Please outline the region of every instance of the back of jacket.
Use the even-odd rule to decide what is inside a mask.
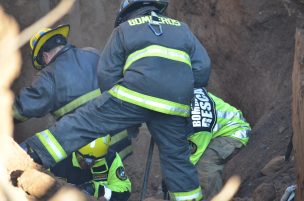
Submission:
[[[162,100],[166,100],[181,104],[189,105],[193,94],[193,87],[205,86],[208,82],[210,70],[210,60],[206,51],[189,29],[187,25],[176,20],[160,16],[159,19],[163,33],[162,35],[157,36],[149,25],[152,16],[138,16],[138,17],[127,21],[119,25],[113,32],[104,50],[98,65],[99,84],[102,91],[110,90],[116,83],[136,93],[142,94],[158,98]],[[156,30],[160,27],[153,26]]]
[[[57,58],[55,62],[48,68],[53,75],[55,86],[56,95],[55,97],[54,108],[58,109],[63,106],[75,99],[88,93],[94,90],[98,89],[98,85],[96,73],[97,73],[97,64],[99,57],[97,51],[92,48],[88,49],[89,48],[80,49],[76,48],[72,48],[64,54]],[[90,99],[85,98],[84,103]]]
[[[96,73],[96,68],[99,57],[96,50],[92,49],[82,49],[76,48],[70,45],[68,45],[63,48],[52,62],[38,73],[35,78],[30,87],[23,88],[16,98],[14,106],[15,112],[19,113],[19,116],[26,118],[37,117],[41,117],[49,113],[55,112],[65,106],[72,101],[98,88]],[[56,116],[59,117],[79,106],[79,102],[74,104],[71,104],[67,107],[59,112],[60,114]],[[88,96],[83,98],[82,103],[87,102],[89,97]]]

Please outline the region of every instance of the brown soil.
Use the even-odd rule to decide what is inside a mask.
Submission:
[[[262,174],[261,171],[267,163],[278,156],[284,155],[292,132],[291,123],[291,76],[293,61],[295,28],[303,25],[302,14],[304,5],[295,0],[261,0],[257,1],[247,0],[207,0],[203,1],[195,0],[172,0],[168,10],[168,15],[189,23],[190,27],[207,49],[212,60],[213,69],[208,88],[212,92],[223,99],[241,109],[253,128],[249,145],[241,151],[227,164],[224,179],[228,179],[231,175],[238,174],[242,179],[242,185],[234,200],[254,200],[258,201],[279,200],[287,186],[295,183],[295,174],[294,161],[277,163],[271,174]],[[72,27],[70,42],[80,47],[91,46],[101,49],[105,43],[112,29],[116,11],[120,0],[79,0],[74,8],[60,23],[70,23]],[[22,29],[35,21],[51,8],[58,3],[58,0],[33,1],[19,0],[0,0],[0,4],[4,7],[6,11],[15,17]],[[145,160],[149,142],[149,135],[144,127],[139,136],[134,141],[134,154],[126,160],[127,171],[133,182],[133,194],[130,200],[138,200],[141,189]],[[52,124],[53,120],[49,116],[41,119],[33,119],[15,127],[15,139],[19,142]],[[17,93],[21,87],[29,85],[35,73],[30,61],[30,50],[27,46],[22,48],[23,65],[21,75],[15,82],[13,90]],[[159,163],[156,149],[154,156],[152,171],[148,187],[148,196],[161,197]]]

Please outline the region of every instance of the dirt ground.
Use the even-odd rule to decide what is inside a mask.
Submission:
[[[303,27],[303,17],[304,5],[295,0],[227,0],[223,1],[217,0],[172,0],[168,10],[168,15],[186,22],[206,48],[212,60],[212,73],[208,87],[209,91],[242,110],[246,118],[253,127],[249,144],[236,155],[226,166],[224,180],[235,174],[240,175],[242,179],[242,185],[234,200],[275,201],[280,200],[285,188],[295,182],[295,175],[294,160],[276,163],[276,168],[272,169],[268,175],[260,171],[274,158],[284,155],[292,132],[291,123],[291,74],[292,70],[296,27]],[[90,46],[101,49],[104,45],[111,32],[119,0],[78,0],[73,10],[58,23],[71,23],[71,29],[70,42],[79,47]],[[8,13],[15,17],[22,29],[35,21],[60,1],[56,0],[0,0],[0,3]],[[132,178],[133,188],[132,201],[138,200],[141,189],[146,156],[149,142],[149,133],[143,127],[139,136],[133,141],[134,149],[134,154],[126,160],[127,173]],[[51,125],[54,121],[48,116],[44,118],[31,120],[15,126],[15,139],[19,142],[39,131]],[[30,84],[36,72],[31,66],[29,46],[23,46],[22,51],[23,64],[21,75],[15,82],[13,89],[16,94],[23,87]],[[152,170],[147,192],[148,196],[161,197],[159,163],[156,149],[153,159]]]

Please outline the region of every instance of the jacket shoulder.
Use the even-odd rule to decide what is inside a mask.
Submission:
[[[79,50],[91,53],[96,54],[98,57],[100,54],[100,50],[97,49],[92,47],[86,47],[82,48],[79,48]]]

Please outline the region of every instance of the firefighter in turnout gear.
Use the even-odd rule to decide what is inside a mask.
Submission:
[[[86,193],[97,198],[103,197],[107,200],[116,201],[125,201],[129,199],[131,188],[131,183],[124,171],[124,167],[121,159],[118,153],[113,150],[109,149],[110,139],[110,135],[97,139],[81,148],[66,159],[60,162],[53,168],[51,168],[51,172],[56,176],[66,179],[67,182],[77,185],[82,190]]]
[[[189,133],[192,133],[188,138],[191,151],[191,155],[190,159],[192,163],[196,165],[199,174],[200,182],[203,192],[204,200],[210,199],[219,192],[222,187],[222,176],[225,163],[239,151],[239,149],[247,144],[249,139],[249,132],[252,130],[250,126],[243,116],[241,111],[232,106],[221,99],[208,92],[203,88],[199,88],[194,90],[194,98],[191,105],[191,117],[192,125],[189,123]]]
[[[117,132],[138,124],[146,123],[149,130],[159,150],[162,173],[172,199],[181,201],[200,200],[202,196],[196,168],[189,160],[190,152],[188,145],[186,129],[187,125],[187,119],[190,115],[190,105],[194,88],[207,85],[211,68],[210,59],[205,49],[194,35],[186,24],[174,19],[169,18],[163,15],[169,0],[123,0],[121,7],[115,23],[115,27],[103,51],[98,63],[98,80],[102,95],[70,114],[65,116],[53,126],[37,135],[30,138],[25,142],[39,157],[44,167],[49,167],[62,160],[73,152],[96,138]]]
[[[67,39],[70,31],[70,25],[62,25],[53,29],[45,28],[36,33],[30,40],[30,46],[32,50],[32,62],[35,69],[40,70],[31,85],[22,89],[16,97],[13,109],[15,122],[22,122],[34,117],[38,118],[44,116],[49,113],[57,120],[93,99],[101,95],[98,85],[96,73],[97,73],[97,65],[100,55],[96,49],[90,48],[77,48],[72,45],[67,43]],[[123,159],[132,153],[131,145],[131,140],[129,139],[126,131],[119,133],[113,137],[112,141],[114,144],[112,148],[119,153]]]

